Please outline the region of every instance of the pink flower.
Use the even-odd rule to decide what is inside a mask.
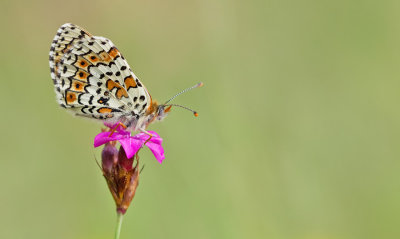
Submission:
[[[94,143],[94,147],[98,147],[106,143],[113,141],[119,141],[125,152],[128,159],[131,159],[143,146],[148,139],[146,146],[150,149],[155,157],[160,164],[165,158],[164,154],[164,150],[162,147],[162,139],[156,132],[152,131],[147,131],[154,136],[149,140],[150,136],[144,133],[140,133],[133,136],[132,137],[130,131],[126,131],[122,126],[118,126],[115,132],[110,136],[111,132],[107,131],[108,132],[102,132],[95,136]],[[114,127],[106,124],[107,127],[112,128],[116,128]]]

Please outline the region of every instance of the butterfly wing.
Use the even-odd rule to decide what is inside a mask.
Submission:
[[[77,115],[91,117],[102,120],[107,119],[117,121],[124,117],[139,117],[144,114],[147,109],[151,104],[151,97],[147,90],[135,75],[122,55],[110,40],[103,37],[93,36],[83,29],[73,24],[67,23],[60,27],[52,43],[49,56],[51,75],[54,85],[58,103],[62,106]]]

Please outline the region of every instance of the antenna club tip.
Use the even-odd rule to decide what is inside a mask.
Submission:
[[[197,117],[198,117],[198,113],[196,112],[194,112],[194,116]]]
[[[198,87],[202,87],[204,85],[203,82],[199,82],[201,83],[198,83]]]

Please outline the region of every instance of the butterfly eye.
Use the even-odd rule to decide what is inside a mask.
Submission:
[[[158,115],[162,115],[164,112],[164,107],[165,106],[161,105],[158,107],[157,114]]]

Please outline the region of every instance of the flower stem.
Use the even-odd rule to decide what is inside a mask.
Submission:
[[[119,239],[120,235],[121,228],[123,219],[123,214],[119,212],[117,214],[117,222],[115,234],[115,239]]]

